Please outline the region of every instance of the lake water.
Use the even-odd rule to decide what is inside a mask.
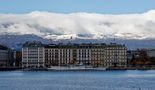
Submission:
[[[134,70],[132,71],[128,70],[126,71],[4,71],[0,72],[0,90],[155,90],[155,71],[150,70],[148,71],[142,71]]]

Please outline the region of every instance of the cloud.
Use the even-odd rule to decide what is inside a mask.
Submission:
[[[35,11],[30,13],[24,14],[0,14],[0,33],[1,35],[5,34],[18,35],[33,34],[44,38],[57,39],[55,40],[62,39],[69,39],[71,36],[74,40],[74,38],[87,39],[99,39],[114,38],[114,37],[122,39],[155,39],[155,10],[151,10],[149,11],[144,13],[138,14],[123,14],[119,15],[105,14],[87,13],[81,12],[83,13],[75,13],[65,14],[57,13],[43,12]]]

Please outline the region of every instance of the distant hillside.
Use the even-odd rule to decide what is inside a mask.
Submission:
[[[109,43],[113,42],[121,44],[125,44],[128,48],[129,49],[145,48],[155,48],[155,40],[153,39],[144,40],[128,39],[115,39],[115,40],[111,38],[103,39],[75,39],[71,40],[67,39],[53,40],[52,41],[47,39],[42,38],[35,35],[6,35],[8,36],[4,35],[0,35],[0,44],[6,45],[12,48],[14,48],[20,50],[24,42],[25,43],[27,41],[40,41],[45,44],[52,43]]]

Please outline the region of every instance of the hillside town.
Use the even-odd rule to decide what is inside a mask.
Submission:
[[[155,49],[146,49],[128,50],[126,46],[121,44],[113,43],[108,44],[102,43],[87,43],[79,44],[71,43],[63,44],[65,43],[53,44],[43,44],[40,42],[34,41],[30,41],[32,42],[26,42],[23,46],[21,50],[17,51],[9,48],[3,45],[0,45],[0,66],[1,70],[6,69],[57,69],[81,69],[79,68],[86,69],[102,69],[131,69],[154,69],[155,61]]]

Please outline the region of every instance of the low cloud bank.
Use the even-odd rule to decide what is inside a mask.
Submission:
[[[11,35],[20,35],[33,34],[44,38],[57,40],[60,39],[69,39],[72,37],[74,40],[75,38],[82,39],[105,39],[109,38],[130,39],[155,39],[155,10],[151,10],[149,11],[144,13],[138,14],[125,14],[117,15],[89,13],[75,13],[65,14],[57,13],[43,12],[35,11],[30,13],[24,14],[0,14],[0,35],[8,34]]]

